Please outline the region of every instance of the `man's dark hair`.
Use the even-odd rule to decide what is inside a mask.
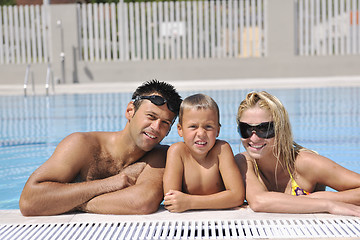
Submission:
[[[165,82],[161,82],[155,79],[147,81],[140,86],[136,89],[132,96],[132,99],[136,99],[136,97],[141,96],[149,96],[153,94],[159,95],[163,97],[172,108],[174,113],[178,116],[179,112],[180,105],[182,101],[181,97],[175,89],[171,84]],[[142,100],[136,100],[135,102],[134,100],[135,111],[137,111],[141,104]]]

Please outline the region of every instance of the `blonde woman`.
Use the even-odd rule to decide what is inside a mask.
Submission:
[[[250,92],[239,106],[237,117],[238,130],[246,152],[237,154],[235,158],[245,179],[246,191],[246,199],[252,210],[259,212],[298,213],[312,213],[325,212],[333,214],[360,216],[360,178],[360,174],[351,171],[341,166],[329,159],[299,145],[294,142],[288,115],[286,110],[282,104],[274,95],[264,92]],[[325,191],[326,186],[333,188],[338,192]]]

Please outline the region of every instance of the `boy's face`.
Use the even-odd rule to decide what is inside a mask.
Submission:
[[[205,155],[211,150],[214,145],[219,134],[220,129],[219,122],[217,115],[215,111],[211,109],[200,109],[186,108],[183,113],[182,125],[178,124],[178,132],[181,138],[182,136],[185,143],[191,152],[199,156],[205,154]]]

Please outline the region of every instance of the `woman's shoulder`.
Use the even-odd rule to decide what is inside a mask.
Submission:
[[[316,159],[320,159],[324,157],[315,152],[310,150],[305,149],[300,151],[299,151],[298,155],[297,155],[295,164],[298,165],[303,165],[311,167],[311,165],[315,163]]]
[[[301,151],[300,151],[296,159],[295,163],[295,167],[296,171],[302,175],[312,175],[314,174],[327,165],[331,160],[313,151],[307,150],[303,150]]]

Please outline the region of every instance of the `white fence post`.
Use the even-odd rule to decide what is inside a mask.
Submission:
[[[211,0],[209,1],[157,2],[147,3],[143,2],[127,3],[120,1],[117,5],[117,13],[111,3],[110,10],[108,4],[88,4],[88,9],[94,8],[94,17],[90,11],[79,11],[79,14],[86,15],[81,18],[83,22],[82,26],[83,32],[82,36],[86,38],[91,35],[92,23],[94,28],[95,47],[91,45],[92,39],[84,40],[84,48],[90,48],[83,51],[85,61],[94,61],[91,57],[92,51],[99,52],[101,60],[117,60],[117,50],[114,46],[119,46],[119,59],[124,60],[166,60],[183,59],[216,58],[260,57],[265,55],[266,38],[265,21],[266,8],[265,0]],[[113,33],[116,31],[114,21],[109,19],[109,12],[111,12],[111,18],[118,16],[118,40]],[[85,55],[90,51],[90,59]],[[100,40],[100,49],[96,46]],[[131,49],[125,48],[128,43]],[[96,55],[94,59],[99,59]],[[88,25],[89,30],[85,29]],[[113,47],[109,47],[111,43]]]
[[[299,28],[298,29],[298,43],[299,55],[309,56],[322,55],[347,55],[358,54],[359,50],[358,46],[360,37],[359,16],[360,0],[298,0],[297,7],[299,13],[297,19]]]

